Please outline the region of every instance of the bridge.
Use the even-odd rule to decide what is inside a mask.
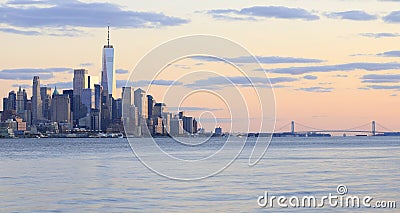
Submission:
[[[279,136],[279,135],[286,136],[306,136],[311,134],[325,136],[322,134],[331,133],[342,133],[344,134],[349,133],[353,133],[357,134],[357,133],[365,135],[365,134],[373,136],[386,136],[391,135],[400,136],[400,132],[396,132],[389,129],[379,124],[374,121],[358,126],[346,129],[322,129],[308,126],[300,123],[295,123],[293,120],[292,122],[281,127],[275,130],[275,134]],[[290,131],[282,132],[283,130],[288,128],[290,125]],[[300,130],[296,130],[296,127],[300,127]],[[378,132],[377,127],[380,127]]]

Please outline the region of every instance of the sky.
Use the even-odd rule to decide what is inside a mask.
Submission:
[[[375,121],[388,129],[400,131],[400,1],[396,0],[284,0],[274,1],[270,0],[244,1],[239,0],[201,1],[173,0],[168,2],[151,0],[145,1],[129,0],[106,1],[50,0],[10,0],[0,2],[0,39],[2,46],[0,69],[0,95],[5,98],[10,90],[17,90],[20,84],[30,94],[33,75],[39,75],[43,84],[63,89],[72,87],[72,69],[77,68],[87,68],[90,75],[99,76],[101,68],[101,50],[106,41],[106,26],[111,25],[111,41],[115,49],[115,65],[119,87],[123,86],[138,62],[151,50],[169,40],[188,35],[205,34],[220,36],[240,44],[258,58],[263,69],[254,70],[255,73],[266,72],[274,89],[277,128],[284,126],[293,120],[299,123],[323,129],[346,129]],[[229,86],[224,79],[209,75],[204,75],[193,78],[180,79],[185,72],[200,70],[220,70],[245,94],[251,97],[247,83],[227,64],[197,58],[175,61],[173,65],[166,69],[169,74],[159,76],[151,93],[157,99],[162,99],[162,93],[173,80],[182,90],[188,92],[199,87],[212,88],[216,91],[226,91]],[[196,117],[202,115],[204,124],[216,116],[219,125],[226,129],[230,129],[228,108],[224,103],[206,95],[190,98],[182,106]],[[240,67],[252,62],[244,56],[238,56],[230,59]],[[134,79],[134,88],[144,86],[149,82]],[[256,109],[250,119],[262,119]],[[233,131],[245,131],[242,125]],[[258,87],[269,91],[259,82]],[[250,115],[243,114],[237,117],[243,118]],[[248,107],[253,106],[250,100]]]

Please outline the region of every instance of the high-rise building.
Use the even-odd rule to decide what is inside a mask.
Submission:
[[[51,88],[49,87],[40,87],[40,91],[42,104],[42,117],[47,120],[50,120],[51,112],[50,113],[51,99]]]
[[[82,90],[86,88],[88,88],[88,70],[84,69],[76,69],[74,70],[73,85],[73,95],[76,96],[81,96],[82,94]]]
[[[198,123],[195,118],[194,120],[193,118],[193,132],[194,134],[197,133],[198,129]]]
[[[93,109],[92,111],[91,109],[90,116],[90,129],[95,131],[99,131],[101,130],[101,126],[100,111],[99,109]]]
[[[9,101],[8,97],[4,97],[3,100],[3,111],[9,110],[8,105],[9,107]]]
[[[157,103],[154,105],[153,112],[153,117],[162,117],[165,111],[167,111],[166,104],[162,103]]]
[[[95,84],[94,87],[95,99],[94,108],[100,110],[101,106],[101,98],[102,90],[102,86],[98,84]]]
[[[122,87],[122,109],[123,113],[122,116],[123,118],[127,118],[127,117],[131,116],[131,108],[134,104],[134,92],[133,87]]]
[[[74,110],[73,117],[75,122],[78,122],[79,119],[85,117],[87,113],[87,109],[82,103],[82,91],[86,88],[88,87],[88,71],[85,69],[75,69],[74,71],[73,84],[73,89],[74,107],[73,112]]]
[[[182,134],[184,133],[183,128],[183,120],[178,118],[173,118],[172,120],[171,118],[170,125],[170,130],[169,134],[173,136],[183,135]]]
[[[22,90],[20,85],[18,92],[17,91],[16,106],[17,114],[21,117],[23,117],[24,112],[25,108],[24,97],[24,92],[26,97],[26,93],[25,90]]]
[[[16,110],[16,93],[14,91],[10,91],[8,95],[8,109],[11,110]]]
[[[51,121],[61,123],[59,122],[67,123],[71,123],[71,118],[70,103],[70,99],[68,95],[59,95],[55,94],[53,97],[51,110],[52,114],[51,117]]]
[[[140,120],[147,120],[148,113],[147,110],[148,110],[146,93],[145,91],[139,88],[134,92],[134,104],[137,108],[138,106],[139,114],[139,120],[140,124],[142,121]]]
[[[188,117],[184,116],[182,120],[183,120],[183,129],[187,132],[185,133],[192,134],[193,134],[193,119],[192,117]]]
[[[118,98],[120,99],[116,99],[115,102],[115,118],[113,119],[118,119],[116,120],[120,121],[122,117],[122,105],[123,103],[122,98]],[[113,109],[114,111],[114,108]]]
[[[147,99],[148,113],[148,117],[150,120],[153,116],[153,112],[154,106],[156,103],[154,99],[151,95],[147,95]]]
[[[32,124],[36,125],[41,119],[42,121],[42,104],[40,90],[40,80],[39,76],[34,76],[33,80],[32,93]]]
[[[116,89],[116,83],[114,65],[114,50],[113,45],[110,45],[110,37],[109,28],[108,26],[108,31],[107,44],[103,46],[102,63],[101,80],[101,84],[103,88],[103,90],[107,91],[110,96],[115,97]]]
[[[73,116],[74,106],[73,91],[72,89],[69,90],[64,90],[63,89],[62,94],[67,95],[68,95],[68,96],[70,99],[70,109],[72,113]],[[56,92],[55,90],[54,92],[53,95]],[[56,91],[57,89],[55,88]],[[58,94],[58,91],[57,92]]]
[[[95,98],[94,89],[88,88],[86,88],[82,90],[82,94],[81,99],[82,104],[86,107],[86,110],[87,114],[90,113],[90,112],[93,107],[95,102]]]

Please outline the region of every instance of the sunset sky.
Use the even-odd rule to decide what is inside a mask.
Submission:
[[[111,41],[115,49],[115,67],[117,71],[117,86],[121,87],[135,66],[144,55],[157,46],[169,40],[186,35],[199,34],[215,35],[229,39],[242,45],[258,58],[269,77],[274,88],[276,103],[277,129],[293,120],[314,127],[334,129],[345,129],[364,124],[373,120],[389,129],[400,131],[400,0],[319,0],[257,0],[253,1],[231,0],[174,1],[136,0],[97,1],[57,0],[12,0],[0,2],[0,39],[2,46],[0,69],[1,97],[6,97],[10,90],[17,90],[19,85],[26,88],[30,97],[33,75],[39,75],[43,84],[56,85],[60,90],[72,87],[72,68],[87,68],[90,75],[100,76],[101,66],[101,50],[106,41],[106,25],[111,26]],[[170,75],[166,75],[154,84],[160,89],[151,92],[156,98],[161,96],[160,91],[181,72],[189,71],[220,69],[221,64],[204,60],[184,60],[175,62]],[[205,108],[215,113],[224,128],[228,128],[222,120],[228,117],[222,103],[217,104],[205,97],[197,97],[197,102],[187,106],[199,105],[199,110],[193,109],[192,114],[196,116]],[[179,79],[179,86],[189,91],[196,82],[222,91],[225,83],[209,76],[196,79]],[[238,81],[238,86],[245,90],[246,85],[240,85],[240,77],[226,69],[226,75]],[[240,66],[248,63],[244,58],[235,58],[235,62]],[[141,86],[138,78],[136,88]]]

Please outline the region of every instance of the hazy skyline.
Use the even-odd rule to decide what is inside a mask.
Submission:
[[[170,1],[166,4],[161,4],[157,1],[80,1],[15,0],[11,1],[0,1],[0,37],[3,49],[0,73],[2,97],[6,97],[9,91],[18,89],[18,85],[22,85],[32,96],[31,87],[33,75],[40,75],[42,85],[57,83],[57,89],[70,88],[74,68],[87,68],[90,75],[100,76],[102,47],[107,41],[107,25],[111,25],[111,41],[115,49],[115,64],[118,93],[122,84],[141,57],[156,46],[177,37],[194,34],[210,34],[225,37],[241,44],[258,57],[270,78],[275,90],[278,128],[292,120],[323,128],[342,128],[351,127],[375,120],[379,123],[393,130],[400,130],[400,98],[400,8],[400,2],[393,0],[344,1],[336,0],[320,2],[287,0],[283,1],[203,1],[199,2],[181,1]],[[205,69],[219,67],[215,63],[198,60],[189,60],[175,63],[173,67],[177,74],[186,70]],[[189,90],[195,85],[210,86],[218,85],[221,81],[215,77],[190,81],[178,81],[181,86]],[[174,74],[155,82],[161,89],[174,79]],[[234,63],[244,64],[248,62],[245,57],[231,58]],[[206,103],[197,109],[206,107],[220,109],[222,106],[209,106],[213,103]],[[240,78],[226,73],[241,87]],[[214,110],[223,120],[227,116],[219,110]],[[142,82],[138,81],[134,88],[138,88]],[[157,94],[151,93],[157,98]]]

